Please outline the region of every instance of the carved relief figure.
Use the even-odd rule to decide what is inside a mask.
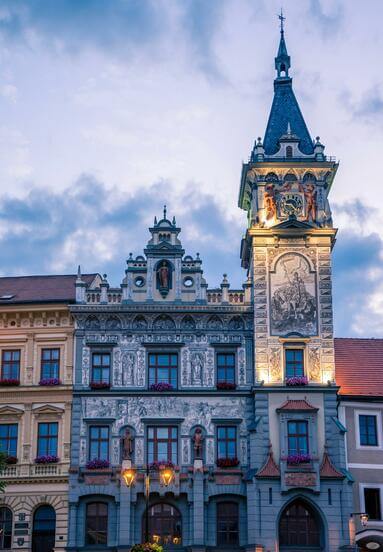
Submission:
[[[133,329],[139,330],[143,330],[147,329],[147,322],[145,318],[145,317],[138,315],[134,320],[132,326]]]
[[[317,382],[321,382],[320,357],[319,349],[317,348],[309,348],[309,377],[310,381]]]
[[[228,327],[229,330],[243,330],[244,328],[243,320],[238,316],[234,317],[230,320]]]
[[[276,349],[271,349],[270,354],[269,360],[270,370],[271,381],[273,382],[277,382],[282,380],[281,365],[281,360],[280,349],[278,348],[274,348]]]
[[[133,444],[134,440],[130,430],[131,429],[127,428],[121,440],[122,448],[122,459],[124,460],[128,460],[132,459],[133,449]]]
[[[113,317],[109,317],[106,323],[106,329],[111,330],[119,329],[121,328],[121,324],[120,319],[115,316],[111,316]]]
[[[271,333],[274,335],[284,335],[288,333],[293,332],[303,335],[316,335],[317,331],[317,313],[316,300],[315,277],[313,273],[311,273],[308,261],[300,255],[293,253],[287,253],[280,258],[276,265],[275,270],[270,276],[271,304]]]
[[[214,315],[209,318],[208,323],[207,325],[208,329],[215,330],[221,330],[222,328],[222,322],[220,318],[218,316]]]
[[[270,220],[276,217],[276,199],[274,190],[274,186],[272,184],[268,184],[265,188],[264,199],[264,203],[266,218],[266,220]]]
[[[315,222],[317,218],[317,209],[316,192],[314,184],[307,184],[304,193],[305,198],[306,202],[305,217],[308,222],[311,218],[311,221]]]
[[[192,355],[191,360],[191,383],[194,385],[202,385],[202,380],[204,361],[204,356],[202,352],[197,352]]]
[[[135,369],[136,359],[134,353],[130,352],[124,352],[122,356],[122,363],[123,381],[123,385],[135,385]]]
[[[197,427],[194,432],[193,440],[194,450],[194,459],[202,459],[203,457],[203,442],[204,440],[202,430],[201,428]]]
[[[158,330],[172,330],[175,328],[175,324],[173,320],[169,316],[165,315],[159,315],[155,320],[153,324],[153,329]]]
[[[196,325],[194,319],[190,316],[185,316],[182,320],[181,324],[181,328],[184,330],[195,330]]]

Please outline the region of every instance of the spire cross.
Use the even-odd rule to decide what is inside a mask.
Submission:
[[[280,29],[282,35],[284,31],[284,22],[286,19],[287,18],[283,16],[283,11],[281,6],[281,11],[279,15],[278,13],[278,17],[280,21]]]

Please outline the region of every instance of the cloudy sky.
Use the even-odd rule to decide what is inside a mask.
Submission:
[[[239,243],[246,226],[246,216],[236,207],[242,159],[247,159],[255,137],[263,136],[272,99],[275,55],[278,43],[278,13],[282,0],[0,0],[0,275],[73,272],[80,262],[84,271],[106,272],[112,285],[120,283],[129,251],[139,255],[148,238],[147,227],[165,203],[182,227],[183,244],[189,254],[201,253],[209,286],[218,286],[225,271],[234,287],[246,279],[239,262]],[[366,0],[363,10],[357,0],[283,0],[286,21],[286,40],[291,59],[294,88],[312,136],[320,135],[328,153],[340,159],[340,167],[330,196],[336,225],[340,228],[335,253],[335,304],[337,336],[383,336],[383,198],[380,160],[383,134],[382,0]]]

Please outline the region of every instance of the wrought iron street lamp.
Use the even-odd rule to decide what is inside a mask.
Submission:
[[[138,472],[146,474],[144,482],[146,506],[145,519],[145,542],[149,542],[149,505],[150,493],[151,473],[158,473],[161,483],[166,487],[168,487],[174,478],[174,468],[168,465],[152,467],[152,466],[146,464],[146,468],[142,470],[130,467],[122,472],[122,476],[127,486],[131,487],[134,483]]]

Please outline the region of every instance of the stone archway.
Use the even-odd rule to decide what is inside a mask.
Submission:
[[[281,552],[294,550],[294,552],[300,550],[311,551],[324,550],[324,537],[323,524],[319,513],[304,499],[298,498],[289,503],[283,510],[280,516],[278,529],[279,539],[279,549]]]

